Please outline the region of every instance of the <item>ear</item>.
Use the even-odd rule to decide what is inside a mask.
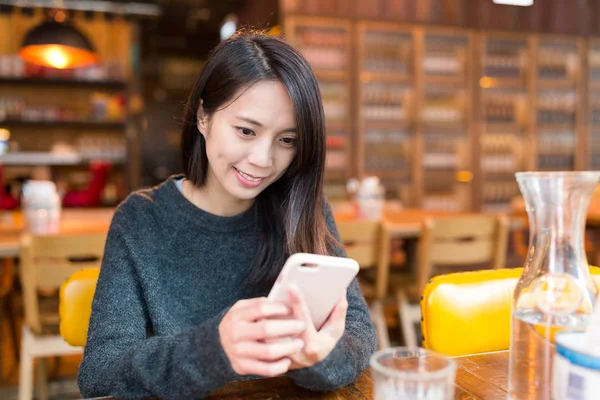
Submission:
[[[207,116],[204,111],[203,108],[203,100],[201,100],[197,112],[197,127],[200,133],[204,136],[205,136],[207,129]]]

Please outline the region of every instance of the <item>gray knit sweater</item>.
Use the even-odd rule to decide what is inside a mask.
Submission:
[[[178,177],[172,177],[157,187],[132,193],[118,208],[111,223],[99,279],[94,298],[86,348],[77,381],[84,397],[109,396],[120,398],[142,398],[187,399],[202,398],[228,382],[250,378],[235,374],[220,343],[218,327],[222,317],[235,302],[243,298],[266,296],[264,289],[248,293],[244,285],[258,245],[259,234],[255,207],[234,217],[220,217],[205,212],[186,200],[177,188],[175,182]],[[368,365],[368,361],[376,346],[376,334],[358,284],[354,281],[348,291],[349,304],[345,334],[325,360],[310,368],[291,371],[287,374],[297,385],[314,390],[328,390],[347,385],[357,378]],[[326,219],[330,230],[339,238],[331,212],[327,206]]]

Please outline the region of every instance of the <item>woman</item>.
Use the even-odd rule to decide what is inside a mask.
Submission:
[[[308,64],[298,52],[277,38],[253,34],[239,34],[221,44],[213,51],[188,100],[181,148],[185,175],[171,177],[158,187],[133,193],[120,205],[113,218],[95,296],[84,358],[79,373],[79,385],[84,397],[109,395],[120,398],[159,397],[169,399],[201,398],[230,381],[256,376],[288,375],[297,385],[314,390],[329,390],[352,383],[366,367],[376,345],[376,335],[356,280],[319,331],[314,329],[301,294],[291,291],[289,305],[266,301],[265,297],[289,254],[300,252],[343,255],[333,218],[322,192],[325,157],[324,117],[318,85]]]

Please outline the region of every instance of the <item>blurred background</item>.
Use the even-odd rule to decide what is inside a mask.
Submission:
[[[391,343],[406,343],[407,329],[400,335],[398,306],[390,293],[400,287],[414,288],[420,264],[417,248],[424,218],[438,215],[479,213],[495,217],[510,215],[510,225],[495,236],[501,266],[519,267],[527,253],[527,221],[514,173],[523,170],[595,170],[600,168],[600,89],[600,46],[600,0],[139,0],[133,1],[53,0],[0,0],[0,211],[0,256],[4,264],[0,274],[0,301],[13,299],[4,321],[0,304],[0,398],[16,398],[23,304],[14,261],[19,262],[21,233],[33,230],[23,226],[24,188],[31,181],[50,181],[57,187],[30,187],[53,201],[49,209],[62,209],[61,230],[94,226],[105,233],[115,206],[133,190],[157,184],[180,171],[179,144],[184,103],[211,49],[241,27],[262,29],[273,35],[283,35],[307,57],[318,79],[326,115],[327,141],[326,188],[344,243],[361,245],[370,265],[391,273],[382,281],[372,273],[361,276],[364,294],[369,283],[378,287],[376,298],[382,301],[379,331],[390,329]],[[74,376],[81,358],[54,357],[52,398],[77,398]],[[596,261],[599,241],[585,245]],[[600,227],[600,203],[596,203],[596,227]],[[56,300],[56,290],[44,294]]]
[[[238,27],[253,27],[283,34],[306,55],[319,79],[327,117],[328,148],[327,191],[331,199],[347,197],[347,179],[376,175],[383,181],[386,198],[398,198],[405,206],[443,210],[504,211],[517,192],[513,171],[595,169],[600,165],[600,145],[596,145],[599,100],[593,90],[600,80],[600,42],[593,37],[599,33],[600,3],[594,0],[370,0],[224,0],[100,1],[0,1],[0,159],[3,189],[18,201],[21,182],[33,177],[55,180],[62,193],[98,185],[92,206],[115,205],[132,189],[153,185],[181,170],[178,155],[180,120],[185,99],[211,48]],[[98,62],[78,69],[50,62],[44,68],[27,61],[25,38],[44,21],[66,22],[88,41]],[[66,39],[50,29],[44,37],[59,42]]]

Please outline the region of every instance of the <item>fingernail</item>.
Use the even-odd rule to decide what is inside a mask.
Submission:
[[[306,328],[306,324],[302,321],[298,321],[295,325],[295,329],[298,331],[302,331]]]
[[[295,342],[295,347],[299,350],[303,348],[304,346],[304,341],[299,339],[298,338]]]

